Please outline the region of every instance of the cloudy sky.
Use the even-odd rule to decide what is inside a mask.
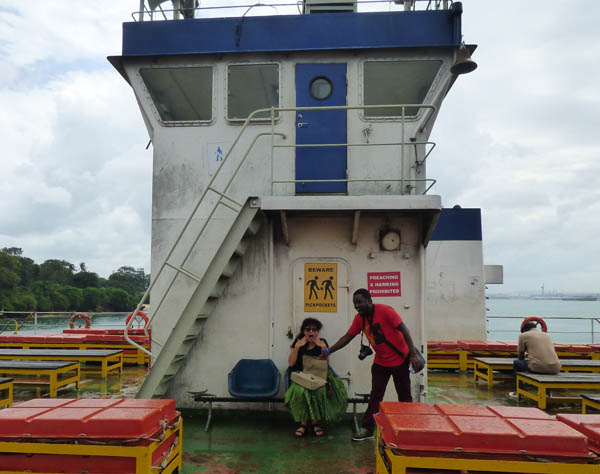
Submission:
[[[537,290],[543,283],[547,290],[600,292],[600,145],[600,38],[596,23],[600,15],[600,2],[589,0],[562,2],[559,8],[544,0],[515,3],[486,0],[464,0],[463,40],[479,45],[474,57],[480,68],[458,80],[445,101],[432,138],[438,145],[428,162],[428,176],[439,181],[432,191],[442,195],[444,206],[482,207],[485,262],[504,265],[505,284],[489,291]],[[0,128],[1,152],[0,247],[15,246],[39,263],[52,257],[85,264],[105,278],[122,264],[149,270],[150,244],[152,149],[145,150],[148,138],[130,88],[106,60],[106,56],[121,54],[121,25],[138,6],[138,0],[119,0],[31,2],[0,0]]]

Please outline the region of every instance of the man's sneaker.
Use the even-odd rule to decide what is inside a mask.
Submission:
[[[368,430],[365,428],[361,428],[359,431],[353,434],[352,439],[354,441],[361,441],[371,439],[375,438],[373,432]]]

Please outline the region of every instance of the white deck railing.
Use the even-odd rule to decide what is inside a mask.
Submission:
[[[160,2],[156,0],[140,0],[139,9],[131,14],[134,21],[160,21],[185,18],[236,17],[242,17],[260,12],[261,16],[285,14],[287,15],[304,14],[302,9],[305,2],[300,1],[294,2],[262,2],[234,5],[220,5],[218,0],[211,1],[203,0],[202,5],[196,8],[186,7],[183,0],[164,0]],[[356,5],[357,12],[370,11],[391,11],[446,10],[450,8],[453,0],[408,0],[400,1],[378,0],[350,0],[342,2],[346,5]],[[161,3],[168,3],[172,4],[172,8],[163,8]]]
[[[423,163],[433,148],[434,143],[428,142],[417,143],[406,138],[406,108],[425,109],[421,115],[417,114],[416,119],[411,116],[411,121],[416,121],[416,130],[423,130],[430,118],[435,115],[436,107],[432,105],[416,104],[390,104],[384,105],[309,107],[274,107],[256,110],[247,117],[232,144],[204,189],[172,245],[156,274],[152,275],[151,283],[140,300],[129,323],[125,328],[124,335],[127,342],[150,356],[154,355],[144,347],[134,342],[129,336],[128,331],[138,313],[166,268],[175,270],[160,299],[152,302],[152,310],[149,321],[145,328],[145,336],[149,337],[148,330],[163,304],[166,296],[173,286],[178,275],[183,274],[199,282],[202,278],[184,267],[194,248],[211,221],[219,205],[225,206],[238,214],[245,204],[227,195],[231,185],[259,138],[271,136],[271,168],[273,170],[274,150],[279,147],[292,147],[305,146],[296,144],[284,145],[275,142],[275,137],[287,138],[282,132],[276,130],[276,119],[280,112],[296,112],[314,110],[324,111],[331,110],[361,110],[391,108],[401,109],[400,140],[393,142],[374,142],[363,144],[333,144],[328,146],[386,146],[395,145],[400,147],[400,161],[404,164],[405,149],[419,144],[426,145],[431,143],[432,147],[417,164]],[[271,117],[263,120],[271,125],[271,132],[258,132],[234,167],[228,179],[220,190],[215,187],[221,171],[236,148],[249,125],[259,116],[269,113]],[[185,253],[182,262],[176,265],[169,261],[190,225],[193,219],[209,192],[215,193],[218,197],[195,238]],[[315,183],[326,182],[388,182],[394,180],[401,182],[401,194],[405,189],[408,183],[420,181],[431,182],[423,194],[435,184],[435,180],[419,179],[407,179],[403,177],[403,170],[400,170],[401,177],[396,179],[385,177],[378,179],[305,180],[279,180],[280,183],[311,182]],[[314,144],[320,148],[329,144]],[[415,188],[414,184],[409,184],[411,192]]]

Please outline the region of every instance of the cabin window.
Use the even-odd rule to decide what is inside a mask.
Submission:
[[[212,121],[213,74],[211,65],[206,67],[150,68],[141,69],[140,74],[159,114],[161,121],[165,122]]]
[[[318,100],[324,100],[330,97],[333,91],[333,86],[331,82],[328,78],[324,77],[318,77],[313,79],[309,87],[310,93],[312,97]]]
[[[369,61],[364,63],[364,105],[403,104],[419,104],[423,103],[441,66],[442,61],[434,60],[424,60],[420,61]],[[402,108],[374,108],[364,110],[364,117],[402,117]],[[415,107],[406,107],[404,113],[406,117],[413,117],[418,113],[419,109]]]
[[[279,66],[275,64],[252,64],[250,65],[229,65],[228,70],[228,89],[227,116],[229,120],[244,120],[255,110],[279,106]],[[267,119],[271,116],[270,111],[255,115],[254,119]],[[276,118],[278,118],[278,112],[276,112]]]

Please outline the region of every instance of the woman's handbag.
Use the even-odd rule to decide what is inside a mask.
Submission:
[[[328,367],[328,360],[324,359],[320,359],[312,356],[304,355],[303,358],[303,372],[310,374],[325,380],[327,379]]]
[[[292,381],[310,390],[315,390],[327,384],[328,361],[305,355],[303,357],[303,371],[299,372],[292,372],[291,377]]]

